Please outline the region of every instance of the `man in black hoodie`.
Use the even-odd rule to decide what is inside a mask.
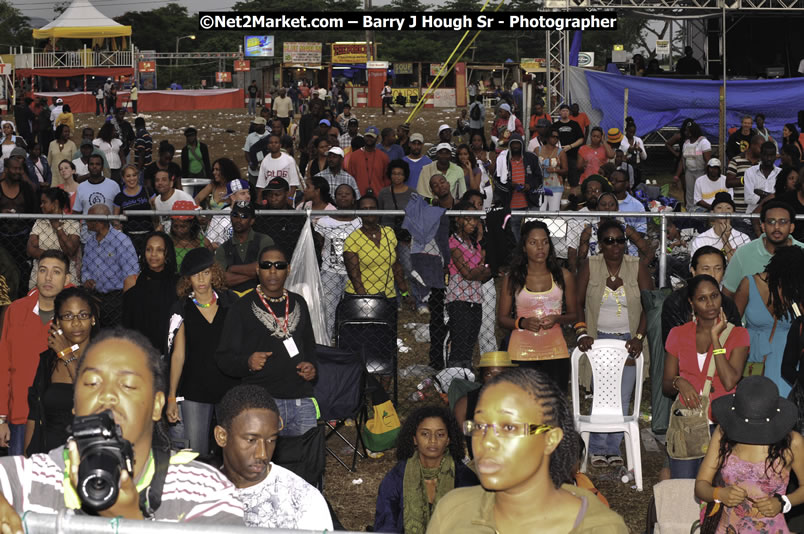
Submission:
[[[538,209],[543,196],[541,167],[537,156],[530,152],[525,151],[525,146],[521,134],[513,133],[508,142],[508,148],[498,155],[496,166],[498,191],[500,195],[498,199],[501,204],[508,207],[512,210]],[[519,240],[519,232],[522,222],[522,217],[512,217],[511,228],[518,243]]]

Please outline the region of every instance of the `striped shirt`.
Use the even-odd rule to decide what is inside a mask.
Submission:
[[[516,190],[525,185],[525,171],[522,158],[518,160],[510,159],[511,171],[511,179],[513,188],[510,206],[511,209],[519,209],[528,207],[528,203],[524,192]]]
[[[335,191],[340,185],[345,184],[351,186],[355,192],[356,196],[356,200],[360,198],[360,192],[354,177],[341,168],[335,175],[329,167],[315,175],[325,179],[329,183],[330,189],[330,194],[334,199],[335,195]]]
[[[170,464],[162,493],[162,503],[155,513],[155,519],[167,521],[196,521],[200,523],[244,525],[243,505],[236,499],[234,492],[235,488],[219,470],[199,462],[192,461],[182,464]],[[46,454],[35,454],[28,458],[21,456],[0,457],[0,490],[11,506],[21,515],[28,511],[47,514],[56,514],[68,508],[65,499],[64,487],[65,467],[63,447],[59,447]]]
[[[744,179],[745,171],[756,164],[745,158],[745,154],[743,153],[730,160],[727,169],[727,173],[733,173],[739,179]],[[735,213],[745,213],[747,206],[744,196],[744,187],[742,185],[733,189],[734,192],[733,199],[736,205]]]

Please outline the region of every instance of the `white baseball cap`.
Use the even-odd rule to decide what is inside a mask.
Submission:
[[[438,152],[442,150],[447,150],[451,152],[452,150],[452,146],[448,143],[439,143],[436,147],[436,152]]]
[[[339,147],[332,147],[328,150],[327,154],[336,154],[343,158],[345,154],[344,153],[343,149]]]

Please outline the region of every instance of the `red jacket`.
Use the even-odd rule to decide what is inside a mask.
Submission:
[[[50,322],[43,325],[38,312],[38,292],[36,288],[25,297],[15,301],[7,308],[0,338],[0,415],[6,415],[11,424],[25,424],[28,417],[28,389],[32,384],[39,361],[39,355],[46,350]]]
[[[390,181],[386,175],[386,170],[389,163],[389,158],[383,151],[375,148],[373,152],[369,153],[362,149],[351,153],[347,155],[344,163],[344,170],[354,177],[360,191],[360,195],[363,196],[367,194],[369,188],[371,188],[375,196],[379,195],[380,190],[389,185]]]

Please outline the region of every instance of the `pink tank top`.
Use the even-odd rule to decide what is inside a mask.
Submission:
[[[534,332],[529,330],[517,329],[513,331],[510,340],[508,350],[512,360],[527,361],[568,358],[569,354],[560,324],[555,324],[550,330]],[[563,291],[553,280],[550,290],[543,292],[533,292],[524,287],[516,296],[517,320],[521,317],[543,317],[549,315],[560,315],[562,311]]]

